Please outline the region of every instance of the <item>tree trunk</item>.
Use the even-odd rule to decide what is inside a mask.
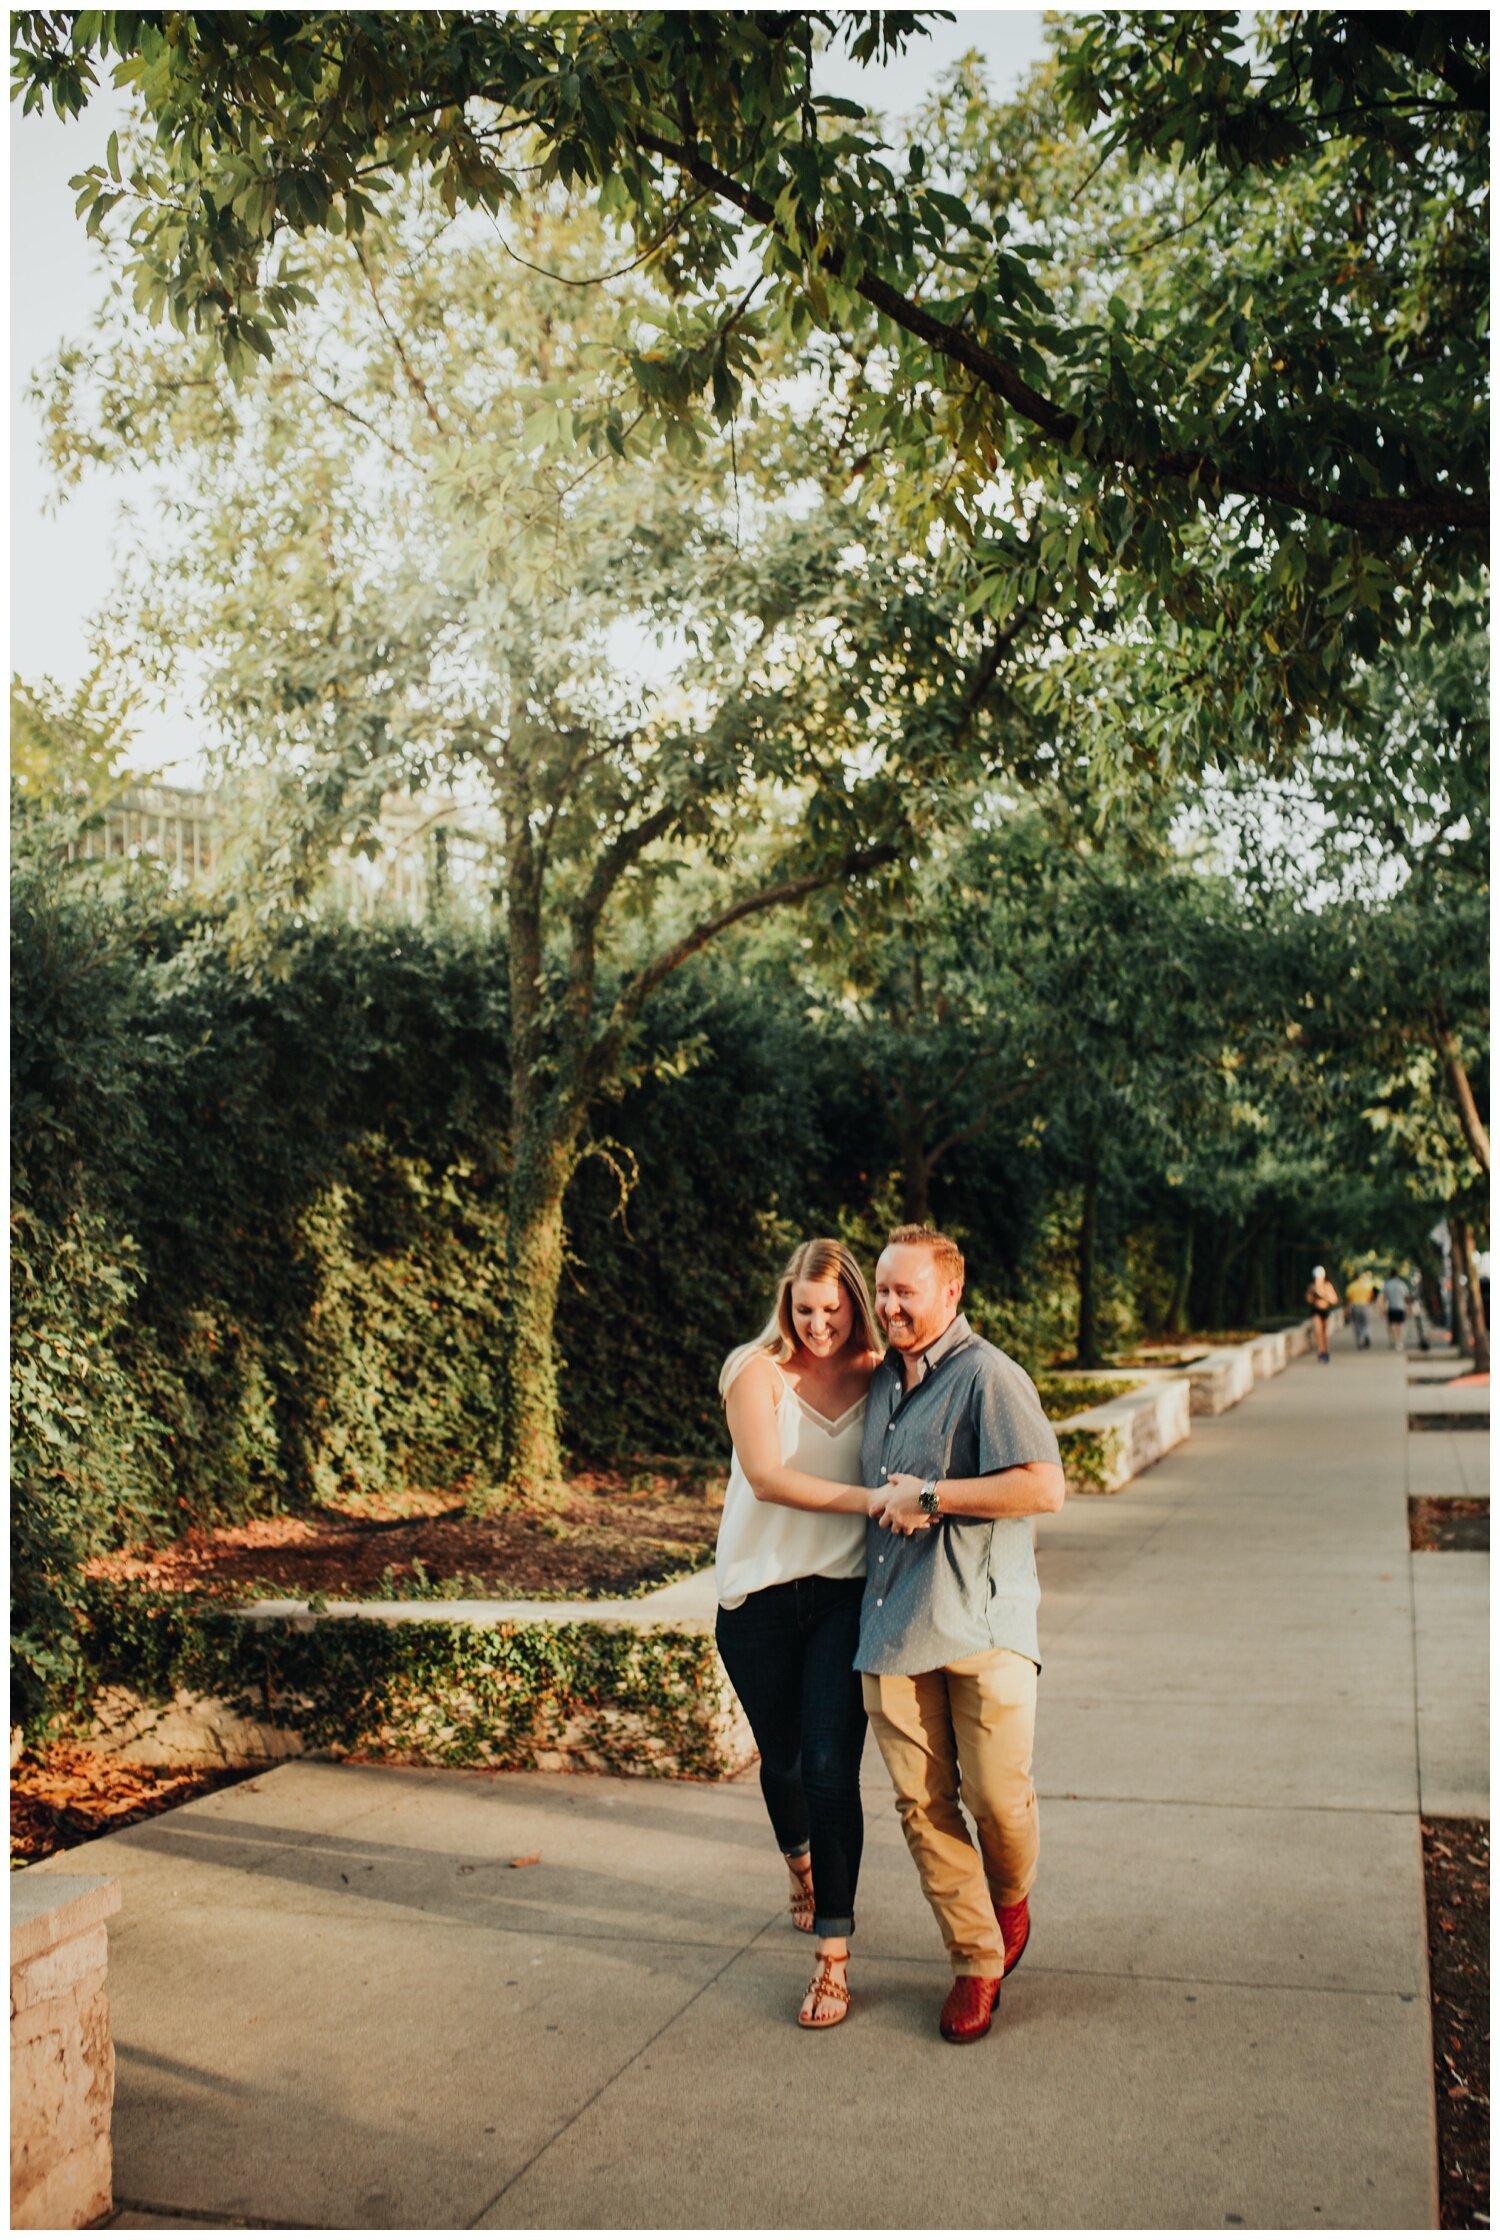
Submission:
[[[1167,1332],[1174,1335],[1183,1333],[1189,1328],[1191,1287],[1194,1256],[1194,1225],[1190,1216],[1185,1222],[1181,1236],[1172,1294],[1167,1317]]]
[[[1247,1303],[1247,1324],[1258,1328],[1270,1318],[1273,1283],[1272,1270],[1276,1263],[1276,1247],[1274,1231],[1266,1231],[1258,1241]]]
[[[554,1329],[564,1247],[563,1199],[577,1146],[570,1138],[557,1139],[535,1124],[514,1146],[506,1242],[506,1300],[501,1322],[500,1399],[495,1490],[498,1506],[534,1509],[546,1507],[556,1495],[563,1476]]]
[[[1207,1294],[1204,1327],[1207,1332],[1224,1329],[1226,1316],[1226,1298],[1229,1273],[1235,1255],[1229,1239],[1232,1233],[1226,1221],[1216,1224],[1215,1254]]]
[[[1097,1251],[1099,1170],[1097,1158],[1091,1158],[1085,1172],[1083,1188],[1083,1202],[1078,1235],[1078,1277],[1079,1299],[1076,1356],[1080,1368],[1097,1368],[1105,1365],[1099,1344],[1097,1325]]]
[[[1441,1007],[1436,1016],[1434,1040],[1462,1131],[1480,1172],[1487,1180],[1491,1170],[1490,1144],[1487,1131],[1479,1115],[1472,1088],[1456,1039]]]
[[[1466,1219],[1450,1217],[1449,1226],[1452,1243],[1455,1298],[1461,1281],[1466,1298],[1468,1331],[1476,1373],[1488,1373],[1490,1365],[1488,1331],[1472,1229]]]
[[[929,1217],[931,1168],[920,1132],[903,1131],[901,1147],[902,1218],[904,1223],[927,1226]]]
[[[1231,1264],[1243,1253],[1244,1264],[1235,1290],[1232,1313],[1226,1296],[1226,1320],[1238,1327],[1255,1319],[1255,1301],[1263,1291],[1263,1256],[1269,1217],[1262,1215],[1252,1223],[1231,1257]]]

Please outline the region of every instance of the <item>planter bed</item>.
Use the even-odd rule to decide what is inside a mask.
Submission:
[[[689,1612],[654,1612],[636,1600],[413,1599],[276,1599],[237,1604],[168,1584],[158,1566],[155,1577],[95,1577],[86,1584],[88,1653],[95,1683],[86,1740],[128,1762],[195,1768],[245,1768],[312,1750],[413,1763],[510,1769],[573,1770],[716,1779],[738,1773],[753,1757],[753,1742],[716,1653],[711,1621]],[[1310,1322],[1211,1352],[1187,1367],[1102,1376],[1122,1390],[1056,1424],[1069,1489],[1074,1495],[1116,1492],[1189,1437],[1192,1413],[1220,1413],[1311,1343]]]
[[[353,1603],[311,1612],[305,1604],[273,1603],[232,1610],[196,1597],[118,1587],[94,1600],[89,1649],[99,1680],[89,1741],[138,1762],[248,1766],[316,1749],[401,1763],[724,1778],[748,1763],[753,1746],[718,1659],[711,1629],[699,1622],[647,1623],[637,1604]]]
[[[1137,1388],[1065,1419],[1056,1426],[1070,1493],[1113,1493],[1189,1436],[1191,1415],[1218,1415],[1245,1398],[1257,1381],[1280,1373],[1295,1355],[1311,1350],[1315,1326],[1310,1319],[1286,1329],[1262,1334],[1236,1345],[1214,1348],[1182,1368],[1136,1371]],[[1329,1316],[1333,1329],[1343,1323],[1342,1309]]]

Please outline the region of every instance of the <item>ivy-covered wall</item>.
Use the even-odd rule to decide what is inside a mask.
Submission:
[[[296,1733],[305,1746],[402,1762],[525,1770],[558,1755],[592,1770],[713,1779],[737,1772],[747,1755],[741,1724],[730,1704],[711,1633],[688,1628],[580,1622],[481,1625],[432,1619],[393,1622],[338,1616],[306,1621],[251,1618],[199,1597],[120,1586],[88,1592],[81,1640],[92,1689],[123,1687],[148,1703],[167,1705],[180,1695],[213,1699],[243,1719]]]

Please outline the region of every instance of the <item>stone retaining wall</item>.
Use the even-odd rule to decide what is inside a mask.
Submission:
[[[249,1717],[216,1696],[178,1687],[166,1703],[154,1702],[133,1689],[118,1685],[101,1688],[93,1698],[88,1740],[126,1763],[233,1769],[306,1755],[306,1744],[297,1732]]]
[[[1056,1427],[1070,1494],[1114,1493],[1190,1435],[1191,1395],[1187,1384],[1174,1376],[1150,1379],[1141,1389],[1084,1410]]]
[[[1217,1415],[1238,1404],[1251,1391],[1256,1380],[1253,1351],[1256,1342],[1214,1349],[1178,1373],[1189,1386],[1191,1413],[1195,1415]]]
[[[153,1596],[150,1619],[170,1683],[155,1694],[115,1683],[95,1695],[89,1740],[129,1761],[242,1767],[268,1763],[318,1749],[374,1755],[391,1762],[723,1778],[741,1770],[754,1754],[753,1738],[712,1643],[712,1622],[684,1616],[663,1624],[637,1602],[546,1604],[474,1600],[308,1604],[282,1598],[202,1615],[190,1610],[191,1598]],[[422,1631],[410,1659],[386,1636]],[[663,1660],[678,1676],[662,1694]]]
[[[11,1876],[11,2225],[17,2229],[76,2229],[106,2215],[112,2206],[111,2124],[115,2072],[107,1991],[107,1919],[120,1905],[120,1885],[114,1878],[65,1875],[34,1867]]]
[[[1056,1426],[1070,1493],[1114,1493],[1190,1435],[1190,1415],[1219,1415],[1246,1398],[1256,1381],[1281,1373],[1291,1359],[1312,1349],[1315,1325],[1309,1320],[1232,1346],[1216,1348],[1181,1369],[1135,1372],[1146,1380],[1142,1388],[1069,1417]],[[1330,1314],[1331,1329],[1343,1323],[1342,1309]]]

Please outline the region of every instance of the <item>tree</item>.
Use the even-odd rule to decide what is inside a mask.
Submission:
[[[1489,1181],[1490,1153],[1487,1119],[1489,782],[1487,617],[1478,592],[1457,601],[1450,630],[1416,630],[1353,678],[1339,727],[1313,734],[1298,779],[1275,790],[1269,817],[1265,792],[1233,780],[1225,801],[1250,882],[1263,894],[1298,894],[1315,911],[1328,991],[1316,1027],[1320,1047],[1335,1053],[1361,1052],[1392,1075],[1404,1073],[1412,1046],[1429,1048],[1480,1185]]]
[[[509,1226],[501,1481],[515,1500],[537,1500],[558,1475],[555,1317],[569,1179],[591,1149],[590,1116],[628,1073],[642,1007],[669,975],[732,927],[867,875],[941,821],[972,755],[1004,753],[1008,637],[965,612],[965,563],[867,550],[848,507],[819,494],[824,433],[788,400],[715,445],[622,427],[607,472],[595,474],[541,445],[551,388],[623,323],[645,325],[657,302],[645,276],[605,297],[568,283],[601,249],[593,215],[535,210],[528,243],[555,278],[508,294],[485,245],[451,229],[441,204],[417,196],[402,221],[318,250],[318,319],[296,330],[263,381],[240,392],[200,349],[114,329],[104,349],[67,352],[50,405],[56,455],[70,473],[126,453],[169,451],[184,482],[172,516],[143,552],[113,629],[157,675],[190,650],[234,761],[273,764],[283,775],[241,920],[310,908],[320,848],[359,843],[390,786],[438,784],[489,802],[510,980]],[[472,527],[467,482],[476,473],[534,533],[506,568]],[[621,675],[622,631],[666,643],[668,678],[635,683]]]
[[[892,898],[873,882],[857,900],[819,907],[812,922],[832,920],[801,977],[821,991],[824,1029],[845,1028],[844,1047],[886,1110],[906,1218],[926,1218],[934,1186],[961,1225],[966,1221],[956,1162],[967,1148],[1023,1135],[1041,1161],[1040,1189],[1071,1197],[1079,1364],[1099,1366],[1106,1245],[1144,1217],[1162,1221],[1180,1253],[1167,1318],[1186,1322],[1195,1226],[1205,1230],[1207,1293],[1220,1321],[1229,1269],[1268,1237],[1286,1134],[1301,1118],[1276,1077],[1301,1064],[1284,1031],[1295,987],[1273,969],[1279,931],[1247,912],[1233,882],[1173,836],[1182,803],[1168,791],[1134,817],[1101,822],[1086,790],[1049,783],[1018,792],[976,786],[953,832],[935,842],[922,879]]]

